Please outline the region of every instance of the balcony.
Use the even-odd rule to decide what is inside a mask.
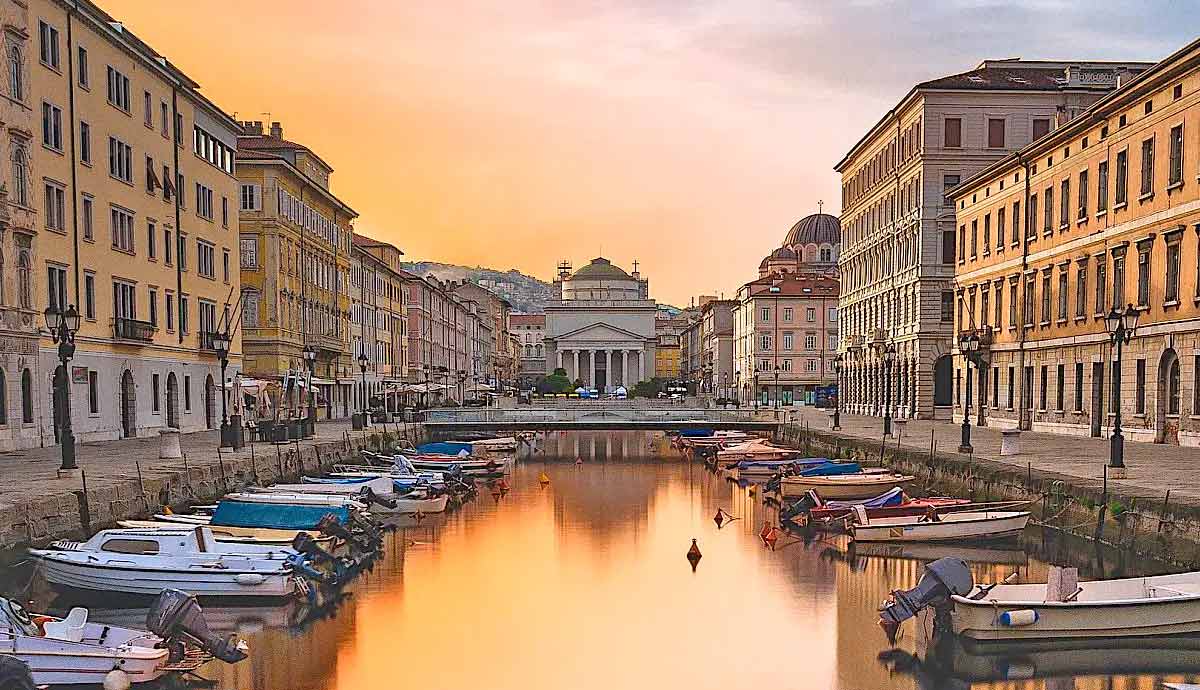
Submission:
[[[993,331],[990,325],[977,328],[960,330],[958,337],[958,343],[963,342],[963,339],[971,336],[977,337],[979,341],[979,351],[989,351],[993,343]]]
[[[311,333],[306,336],[306,344],[311,344],[316,350],[330,353],[339,354],[348,350],[347,346],[338,335],[326,334],[321,334]]]
[[[885,329],[879,328],[873,329],[872,338],[872,344],[884,344],[887,340],[887,333]]]
[[[865,343],[865,338],[861,335],[849,335],[847,338],[847,349],[853,351],[863,348]]]
[[[124,341],[143,342],[147,343],[152,341],[157,328],[154,324],[150,322],[118,317],[113,320],[114,339]]]

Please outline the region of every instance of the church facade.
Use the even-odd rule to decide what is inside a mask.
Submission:
[[[656,302],[649,297],[647,280],[641,277],[635,261],[633,273],[628,273],[601,256],[574,272],[567,262],[560,263],[555,285],[558,289],[559,299],[546,305],[544,346],[547,372],[559,368],[565,369],[569,379],[602,392],[613,392],[619,387],[630,389],[639,382],[654,377],[656,334],[655,330]]]

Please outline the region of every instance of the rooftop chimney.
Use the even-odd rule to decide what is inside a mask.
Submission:
[[[282,129],[280,121],[272,121],[270,124],[270,136],[276,138],[282,139]]]
[[[250,136],[257,135],[262,136],[262,122],[258,121],[243,121],[242,124],[243,134]]]

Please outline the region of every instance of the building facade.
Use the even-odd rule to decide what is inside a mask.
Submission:
[[[38,0],[4,4],[7,84],[5,147],[10,164],[4,184],[9,197],[0,207],[7,228],[0,246],[0,302],[3,378],[0,382],[0,448],[57,442],[60,422],[53,396],[58,350],[47,334],[38,341],[31,339],[41,326],[41,310],[75,305],[82,317],[67,382],[73,431],[79,442],[150,435],[167,426],[190,432],[219,426],[221,419],[221,370],[211,334],[236,328],[231,315],[238,305],[240,276],[231,258],[238,236],[236,158],[238,123],[201,94],[196,83],[111,16],[92,3]],[[241,352],[235,332],[228,376],[241,369]]]
[[[954,281],[957,248],[953,207],[946,200],[945,193],[990,164],[1074,119],[1115,85],[1148,66],[1143,63],[1068,63],[1003,60],[982,62],[975,70],[918,84],[859,140],[834,168],[842,177],[842,230],[845,242],[840,259],[844,365],[841,379],[842,403],[847,410],[864,414],[883,414],[885,383],[879,348],[890,343],[899,351],[893,367],[892,411],[900,416],[928,417],[951,414]]]
[[[957,334],[980,336],[979,362],[968,367],[964,357],[956,355],[954,370],[956,412],[966,406],[979,424],[1107,437],[1118,405],[1127,439],[1200,446],[1200,231],[1200,40],[1129,80],[1078,117],[965,181],[952,195],[957,215],[956,297],[952,310]],[[1125,346],[1120,368],[1103,317],[1131,305],[1140,315],[1132,341]]]
[[[518,376],[523,388],[529,388],[540,378],[552,372],[547,370],[544,341],[546,326],[546,314],[529,314],[513,313],[510,318],[510,327],[520,343],[520,367]]]
[[[567,264],[561,264],[555,283],[561,298],[546,305],[546,331],[544,339],[547,371],[564,367],[570,380],[582,379],[584,385],[603,391],[612,391],[619,387],[630,389],[639,382],[653,378],[656,346],[655,319],[657,305],[648,295],[648,283],[636,269],[631,275],[600,256],[573,273]]]
[[[733,340],[734,336],[733,307],[738,303],[734,300],[715,299],[706,302],[701,310],[700,327],[699,333],[701,354],[700,362],[701,380],[701,392],[720,398],[733,398],[735,386]]]
[[[404,273],[408,320],[408,382],[412,384],[428,384],[434,386],[425,396],[424,402],[434,404],[449,399],[459,400],[459,392],[472,372],[473,338],[479,337],[480,331],[469,323],[473,320],[478,321],[474,302],[456,296],[451,283],[444,283],[433,276],[420,277],[410,273]]]
[[[262,122],[244,122],[238,140],[238,162],[241,272],[243,285],[242,338],[245,354],[245,373],[254,378],[281,382],[288,390],[308,374],[303,352],[307,345],[318,352],[312,381],[317,394],[318,419],[347,417],[351,412],[353,380],[359,372],[350,350],[350,310],[349,277],[355,212],[329,189],[332,168],[307,146],[284,139],[281,124],[273,121],[265,132]],[[288,393],[289,407],[279,410],[280,416],[305,414],[293,405],[300,397]]]
[[[352,378],[351,395],[355,409],[365,409],[373,395],[384,397],[389,408],[395,410],[401,400],[399,393],[408,373],[407,307],[404,298],[404,280],[398,269],[403,252],[391,244],[359,235],[353,235],[350,272],[351,330],[351,355],[359,375]],[[367,371],[362,372],[360,358],[366,355]]]
[[[474,363],[471,370],[482,369],[489,385],[499,380],[513,381],[516,377],[519,369],[521,350],[511,342],[510,320],[512,309],[511,303],[486,287],[473,282],[463,281],[447,283],[449,288],[458,299],[470,301],[478,305],[477,315],[493,338],[489,359]]]

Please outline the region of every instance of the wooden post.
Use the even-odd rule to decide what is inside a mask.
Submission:
[[[140,465],[140,461],[135,460],[135,466],[139,484],[139,488],[143,502],[144,507],[147,513],[149,512],[148,499],[147,497]]]

